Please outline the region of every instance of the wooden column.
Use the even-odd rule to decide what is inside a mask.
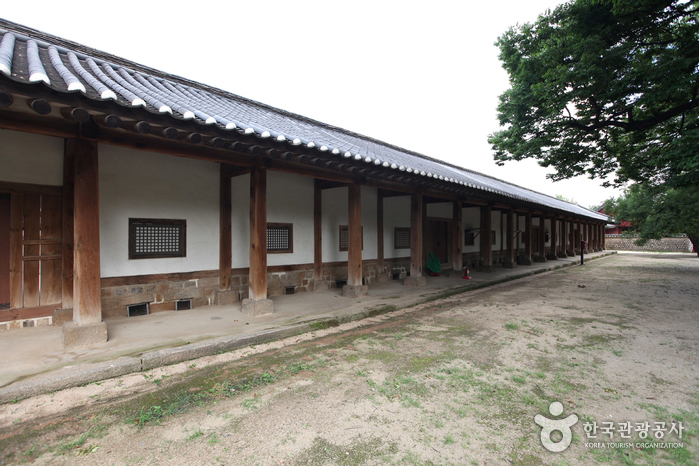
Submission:
[[[100,261],[100,241],[99,220],[98,151],[96,142],[79,139],[71,139],[65,143],[68,150],[74,157],[75,168],[74,191],[75,196],[74,205],[74,289],[73,293],[74,301],[73,321],[80,326],[102,323],[101,306]]]
[[[554,260],[558,259],[558,223],[555,216],[550,218],[551,228],[550,236],[551,242],[551,252],[550,259]]]
[[[74,245],[74,176],[75,172],[74,155],[64,148],[63,186],[62,193],[62,209],[63,213],[62,218],[62,309],[73,309],[73,291]]]
[[[533,262],[532,257],[532,215],[529,211],[525,215],[525,223],[524,246],[524,257],[517,263],[521,263],[523,265],[532,265]]]
[[[589,232],[589,224],[590,223],[586,222],[582,224],[584,237],[583,238],[586,243],[585,252],[585,253],[589,253],[590,249]]]
[[[314,182],[314,281],[319,282],[323,280],[322,253],[322,190],[320,186],[320,180],[316,179]]]
[[[582,225],[580,221],[578,220],[579,221],[575,222],[576,228],[574,231],[573,239],[574,243],[574,249],[578,255],[581,253],[581,246],[580,242],[583,240]]]
[[[504,263],[504,267],[508,268],[512,268],[516,267],[516,263],[514,243],[515,238],[514,237],[515,232],[514,223],[514,219],[518,217],[514,214],[512,209],[508,209],[506,215],[507,226],[506,235],[506,245],[507,251],[506,258]]]
[[[460,201],[453,201],[453,245],[452,249],[453,251],[452,270],[455,275],[462,275],[463,267],[463,241],[462,202]]]
[[[70,139],[65,142],[65,153],[74,160],[74,216],[73,220],[74,234],[73,285],[73,320],[63,324],[63,343],[65,348],[71,348],[89,346],[107,341],[107,325],[102,321],[100,269],[100,232],[98,148],[96,140]]]
[[[408,286],[422,286],[426,285],[426,278],[422,276],[423,260],[423,244],[424,212],[423,197],[421,193],[415,193],[411,195],[411,207],[410,216],[411,220],[410,239],[411,254],[410,267],[410,276],[404,280],[404,284]]]
[[[545,241],[545,218],[543,214],[538,216],[539,222],[538,237],[534,239],[537,241],[539,251],[538,255],[533,258],[535,262],[546,262]]]
[[[220,291],[229,291],[231,286],[232,250],[232,199],[231,174],[227,165],[221,163],[220,168],[220,187],[219,185],[220,197],[219,201],[220,215],[219,250],[219,287]]]
[[[378,190],[377,201],[377,280],[381,281],[385,280],[384,245],[384,199],[381,190]]]
[[[348,186],[348,277],[347,284],[343,288],[343,296],[352,297],[354,298],[368,295],[368,287],[362,284],[362,231],[361,208],[361,186],[357,183],[353,183]]]
[[[567,221],[564,217],[561,221],[561,245],[560,249],[561,253],[561,257],[567,257],[569,249],[569,241],[567,223]]]
[[[274,312],[272,301],[267,298],[267,220],[266,215],[267,211],[266,196],[267,172],[265,167],[257,166],[252,168],[250,176],[250,241],[249,260],[250,264],[249,271],[249,298],[243,300],[242,307],[243,312],[252,315],[260,315]]]
[[[486,272],[493,272],[492,245],[491,233],[492,229],[492,213],[490,205],[480,207],[481,217],[480,226],[481,230],[480,243],[480,255],[482,264],[480,270]]]

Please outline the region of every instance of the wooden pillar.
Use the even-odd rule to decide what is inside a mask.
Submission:
[[[453,249],[452,272],[456,275],[462,276],[463,271],[463,248],[462,205],[462,201],[453,201],[453,244],[452,251]]]
[[[606,250],[606,224],[602,223],[601,226],[602,233],[601,234],[602,246],[602,250]]]
[[[506,258],[504,262],[504,267],[508,268],[512,268],[516,267],[514,242],[515,238],[514,237],[515,232],[514,223],[514,218],[518,218],[514,214],[512,209],[508,209],[506,215],[507,226],[506,235],[506,247],[507,249]]]
[[[545,239],[545,217],[543,214],[538,216],[539,222],[538,237],[534,239],[538,244],[538,248],[539,252],[537,256],[533,258],[535,262],[546,262]]]
[[[9,272],[10,284],[10,304],[11,308],[20,308],[24,307],[23,298],[23,266],[22,261],[23,227],[24,197],[22,193],[11,193],[10,206],[10,268]]]
[[[524,246],[524,250],[523,257],[517,262],[523,265],[532,265],[533,262],[532,257],[532,215],[530,211],[525,214],[525,223]]]
[[[410,240],[411,253],[410,268],[410,276],[404,280],[404,285],[417,287],[426,285],[426,278],[422,276],[423,260],[423,227],[424,213],[423,196],[419,193],[415,193],[411,195],[411,208],[410,215],[411,219]]]
[[[232,247],[232,198],[231,175],[230,170],[226,164],[220,164],[220,184],[219,188],[220,194],[219,204],[220,210],[219,254],[219,291],[229,291],[231,287]]]
[[[348,277],[347,284],[343,288],[343,296],[355,298],[368,295],[368,287],[362,284],[362,231],[361,208],[361,186],[357,183],[353,183],[348,186]]]
[[[384,215],[383,211],[384,205],[384,199],[381,190],[378,190],[377,201],[377,281],[383,281],[387,279],[385,272],[384,249]]]
[[[584,234],[583,238],[586,243],[585,252],[585,253],[589,253],[590,249],[589,232],[589,223],[587,222],[582,223],[583,229],[583,234]]]
[[[551,244],[551,250],[550,259],[554,260],[558,259],[558,223],[555,216],[550,218],[551,228],[550,236]]]
[[[316,179],[314,183],[314,282],[319,282],[323,280],[322,253],[322,190],[320,186],[320,180]]]
[[[64,323],[63,336],[64,347],[69,348],[88,346],[107,341],[107,326],[102,320],[101,299],[100,264],[99,183],[98,146],[96,141],[80,139],[71,139],[66,141],[65,150],[74,161],[74,260],[73,283],[73,321]]]
[[[567,257],[569,249],[568,246],[569,242],[567,225],[567,221],[564,217],[561,221],[561,242],[560,251],[561,257]]]
[[[267,172],[265,167],[257,166],[252,168],[250,176],[250,230],[249,269],[249,298],[243,300],[242,309],[244,313],[252,315],[260,315],[274,312],[272,301],[267,298],[267,223],[266,214],[267,210],[266,197]]]
[[[492,227],[492,211],[490,205],[480,207],[481,216],[480,229],[481,227],[480,246],[480,255],[482,264],[480,270],[486,272],[493,272],[492,245],[492,239],[491,235]]]
[[[581,253],[581,246],[580,242],[583,240],[582,227],[580,220],[575,221],[575,228],[573,237],[574,245],[574,249],[578,255]]]

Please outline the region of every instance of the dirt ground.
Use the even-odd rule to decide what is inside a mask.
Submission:
[[[20,401],[0,407],[0,464],[103,465],[328,465],[423,464],[484,465],[699,464],[699,259],[693,254],[618,254],[618,255],[433,302],[362,321],[317,331],[288,339]],[[535,416],[558,420],[576,414],[570,447],[556,454],[544,448]],[[563,414],[549,411],[553,401],[563,404]],[[553,442],[564,440],[564,428],[550,436]],[[650,424],[644,439],[644,422]]]

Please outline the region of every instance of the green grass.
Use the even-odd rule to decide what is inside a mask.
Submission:
[[[509,322],[505,324],[505,328],[508,330],[510,330],[514,331],[519,329],[519,324],[514,322]]]

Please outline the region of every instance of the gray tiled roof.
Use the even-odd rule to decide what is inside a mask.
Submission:
[[[223,130],[257,134],[260,138],[274,138],[294,146],[305,145],[339,159],[349,158],[419,176],[438,179],[464,187],[487,192],[590,218],[607,221],[607,216],[576,205],[463,168],[453,165],[367,137],[278,109],[211,87],[174,76],[8,22],[0,20],[0,74],[16,81],[27,83],[42,83],[55,91],[67,93],[81,93],[94,101],[114,101],[126,107],[141,107],[153,113],[170,115],[174,119],[194,121],[202,125],[215,125]]]

